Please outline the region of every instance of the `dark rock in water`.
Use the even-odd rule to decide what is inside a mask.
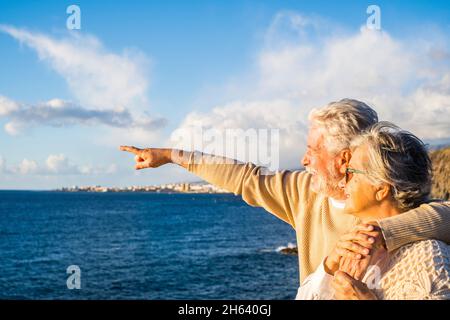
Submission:
[[[298,251],[297,247],[285,247],[287,248],[282,248],[280,251],[281,253],[291,255],[298,255]]]

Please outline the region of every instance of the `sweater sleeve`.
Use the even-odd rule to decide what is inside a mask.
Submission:
[[[388,251],[392,251],[404,245],[417,241],[431,239],[440,240],[448,244],[450,243],[450,202],[433,202],[428,204],[423,204],[419,207],[402,214],[393,217],[387,218],[377,221],[381,227]]]
[[[266,168],[255,165],[251,163],[240,163],[234,160],[227,158],[205,154],[198,152],[193,152],[190,157],[187,169],[191,172],[208,182],[242,197],[245,202],[252,206],[258,206],[263,208],[282,220],[288,223],[295,229],[294,212],[298,209],[300,180],[304,178],[305,172],[299,171],[283,171],[269,172]]]

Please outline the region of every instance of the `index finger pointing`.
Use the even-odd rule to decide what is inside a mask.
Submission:
[[[120,146],[120,150],[123,151],[130,152],[136,155],[138,155],[140,153],[141,149],[131,146]]]

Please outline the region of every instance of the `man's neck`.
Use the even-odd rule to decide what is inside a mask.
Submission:
[[[342,189],[339,189],[332,192],[328,192],[328,197],[338,201],[345,201],[346,199],[345,193],[344,193]]]
[[[340,209],[341,210],[345,208],[345,200],[339,200],[332,197],[330,197],[328,198],[331,206],[332,207],[336,209]]]

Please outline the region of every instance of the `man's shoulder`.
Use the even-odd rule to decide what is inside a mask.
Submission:
[[[312,174],[311,174],[304,170],[298,170],[296,171],[291,171],[293,181],[296,185],[298,199],[300,204],[303,208],[304,213],[316,205],[322,206],[328,203],[328,197],[322,194],[314,192],[311,187]],[[316,207],[315,210],[321,210]]]
[[[262,167],[258,167],[259,174],[263,176],[268,176],[277,177],[283,179],[283,183],[287,183],[296,184],[297,188],[301,191],[303,190],[308,191],[310,190],[311,179],[312,175],[304,170],[284,170],[270,171],[266,168]]]
[[[295,182],[297,183],[297,187],[301,196],[306,199],[310,199],[312,197],[316,197],[318,194],[314,192],[311,188],[311,184],[312,174],[311,174],[304,170],[297,170],[291,172],[295,177]]]
[[[298,184],[308,188],[308,190],[311,183],[311,179],[312,175],[306,171],[304,170],[294,170],[289,173],[296,177],[296,181]]]
[[[328,198],[322,194],[318,194],[311,189],[311,182],[312,174],[311,174],[304,170],[280,170],[269,173],[274,177],[277,182],[283,185],[283,189],[282,192],[286,192],[285,196],[299,205],[299,210],[304,211],[312,206],[316,204],[322,204],[326,203]],[[258,174],[267,174],[267,172],[261,172]]]

